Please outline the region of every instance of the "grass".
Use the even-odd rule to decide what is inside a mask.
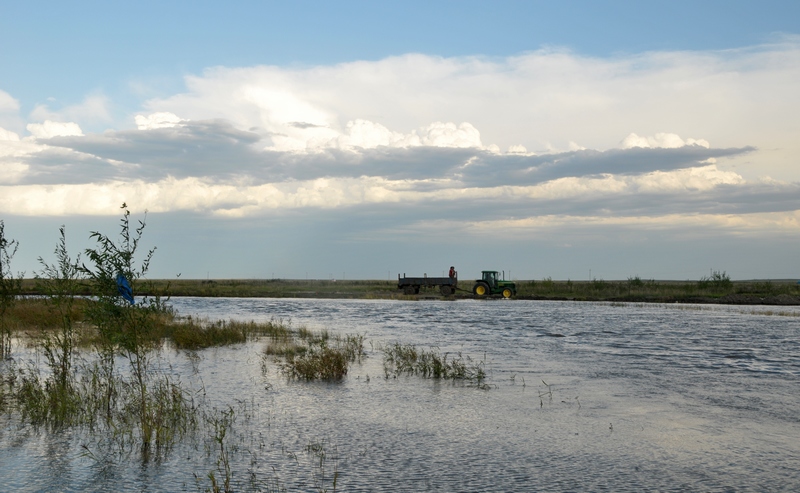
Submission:
[[[118,361],[131,360],[130,367],[111,365],[98,341],[103,341],[99,330],[85,319],[79,309],[74,313],[74,336],[78,348],[65,381],[56,381],[54,368],[39,356],[45,347],[40,343],[60,331],[61,313],[44,299],[23,299],[10,313],[15,321],[15,340],[23,339],[37,354],[27,362],[15,359],[9,360],[0,367],[0,412],[20,422],[53,431],[68,428],[84,430],[93,440],[83,445],[85,455],[102,462],[126,460],[137,451],[143,463],[166,458],[179,440],[207,429],[214,444],[208,451],[211,458],[216,457],[216,467],[200,477],[210,491],[235,491],[230,464],[231,443],[227,435],[234,425],[233,406],[223,411],[207,411],[202,403],[194,399],[204,393],[190,394],[175,377],[155,364],[166,343],[196,358],[197,351],[210,347],[265,340],[264,358],[276,359],[279,370],[291,379],[340,381],[347,375],[350,365],[365,356],[363,335],[332,335],[326,331],[312,331],[305,328],[293,329],[281,320],[264,322],[210,321],[188,318],[177,318],[172,313],[136,312],[151,318],[145,325],[152,326],[145,339],[139,339],[140,352],[126,356],[120,353],[110,354]],[[311,447],[308,452],[319,457],[319,473],[314,479],[319,491],[336,490],[337,474],[334,466],[333,477],[325,468],[328,453],[319,447]],[[93,301],[83,299],[84,308],[91,309]],[[145,359],[140,371],[135,358]]]
[[[595,301],[654,302],[663,303],[677,302],[692,303],[765,304],[800,304],[800,285],[793,281],[731,281],[725,273],[713,272],[710,277],[705,277],[697,281],[665,281],[643,280],[635,276],[624,281],[608,281],[595,279],[591,281],[554,281],[549,278],[539,281],[517,281],[518,298],[560,300]]]
[[[169,281],[161,280],[151,281],[154,292],[169,287],[169,292],[174,296],[223,297],[317,298],[399,298],[403,295],[396,287],[396,281],[367,280],[303,280],[281,279],[251,280],[224,279],[220,280],[195,280],[178,279]]]
[[[590,281],[554,280],[547,278],[540,280],[517,280],[517,299],[531,299],[605,301],[721,303],[738,304],[800,304],[800,286],[795,280],[773,281],[732,281],[725,273],[713,272],[708,276],[695,281],[667,281],[645,280],[636,276],[616,281],[612,280],[594,279]],[[193,280],[180,279],[171,281],[154,280],[141,287],[143,294],[155,294],[167,291],[173,296],[228,297],[397,299],[419,299],[415,296],[407,296],[397,289],[395,280],[302,280],[280,279],[258,280]],[[472,280],[465,280],[460,283],[463,290],[456,293],[455,298],[472,298]],[[26,294],[41,294],[33,280],[23,280],[22,292]],[[88,285],[77,290],[82,294],[90,294]],[[438,291],[430,291],[429,296],[439,297]]]
[[[394,343],[383,348],[384,358],[384,376],[388,379],[390,375],[396,377],[403,374],[419,375],[426,378],[468,382],[483,388],[486,377],[484,361],[475,362],[468,356],[463,356],[459,351],[451,356],[449,353],[443,353],[436,348],[425,350],[412,345],[405,345],[398,343]]]
[[[271,337],[282,337],[289,333],[289,329],[280,321],[273,321],[258,323],[253,321],[245,322],[232,320],[228,321],[200,321],[189,317],[184,319],[176,320],[167,325],[166,329],[163,333],[163,337],[168,338],[176,348],[195,350],[211,347],[228,345],[246,342],[250,339],[266,336]]]
[[[363,339],[361,335],[330,336],[327,331],[314,332],[302,328],[294,332],[290,332],[283,334],[276,334],[265,347],[263,353],[265,357],[275,357],[283,360],[279,363],[280,370],[288,377],[310,381],[315,380],[335,381],[343,379],[347,375],[350,364],[360,360],[365,355]]]

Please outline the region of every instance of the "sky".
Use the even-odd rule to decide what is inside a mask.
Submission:
[[[148,278],[396,279],[398,274],[439,276],[455,265],[461,279],[480,276],[480,270],[497,270],[516,280],[656,279],[697,280],[722,271],[733,279],[800,279],[800,1],[635,2],[631,1],[483,1],[109,2],[0,1],[0,214],[7,238],[20,242],[10,268],[30,278],[52,261],[62,224],[72,256],[92,247],[91,231],[117,238],[123,202],[134,220],[146,222],[141,249],[156,248]]]

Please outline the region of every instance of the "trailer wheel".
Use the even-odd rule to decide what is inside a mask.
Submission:
[[[404,294],[407,295],[411,295],[416,294],[414,286],[409,285],[404,287]]]
[[[502,292],[503,297],[507,299],[512,297],[513,293],[511,289],[509,288],[504,288]]]
[[[448,296],[452,294],[453,292],[451,287],[446,285],[444,285],[440,287],[440,291],[443,296]]]
[[[473,293],[478,296],[485,296],[489,294],[489,286],[484,283],[476,283],[474,287],[473,288]]]

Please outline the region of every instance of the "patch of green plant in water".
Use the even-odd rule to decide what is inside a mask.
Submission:
[[[195,350],[210,347],[227,345],[247,342],[251,339],[265,336],[275,339],[286,338],[289,330],[282,321],[273,321],[259,323],[254,321],[244,322],[235,320],[210,322],[206,321],[199,321],[191,317],[178,320],[174,320],[165,327],[163,337],[170,339],[177,349],[190,349]]]
[[[296,331],[287,333],[279,337],[275,337],[265,347],[263,351],[264,358],[271,357],[276,357],[283,360],[278,364],[281,372],[291,378],[306,380],[322,380],[333,381],[340,380],[347,375],[350,364],[360,360],[365,354],[362,335],[348,335],[331,337],[327,331],[314,332],[302,327]],[[266,359],[261,367],[266,370]]]
[[[486,378],[485,361],[474,362],[469,356],[463,356],[460,351],[451,356],[450,353],[443,353],[436,348],[428,350],[420,349],[413,345],[405,345],[398,343],[394,343],[383,348],[384,358],[383,364],[385,377],[394,376],[405,374],[417,375],[427,378],[469,382],[482,387]]]

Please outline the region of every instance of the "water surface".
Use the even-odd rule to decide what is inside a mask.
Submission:
[[[800,397],[800,311],[795,307],[783,308],[779,315],[767,307],[617,304],[494,300],[427,301],[178,298],[171,301],[180,314],[220,319],[262,320],[281,319],[295,326],[365,336],[368,358],[339,383],[288,382],[273,363],[262,373],[261,342],[203,351],[194,356],[166,351],[160,365],[204,397],[210,408],[236,408],[235,428],[230,434],[232,475],[237,491],[333,491],[333,476],[339,491],[792,491],[800,489]],[[203,491],[210,486],[205,475],[216,468],[217,456],[206,449],[207,441],[186,441],[165,460],[143,464],[135,459],[104,464],[84,454],[79,446],[92,440],[77,433],[49,434],[7,422],[0,433],[0,483],[18,491],[75,491]],[[385,378],[380,347],[394,341],[470,357],[486,366],[490,390],[415,377]]]

